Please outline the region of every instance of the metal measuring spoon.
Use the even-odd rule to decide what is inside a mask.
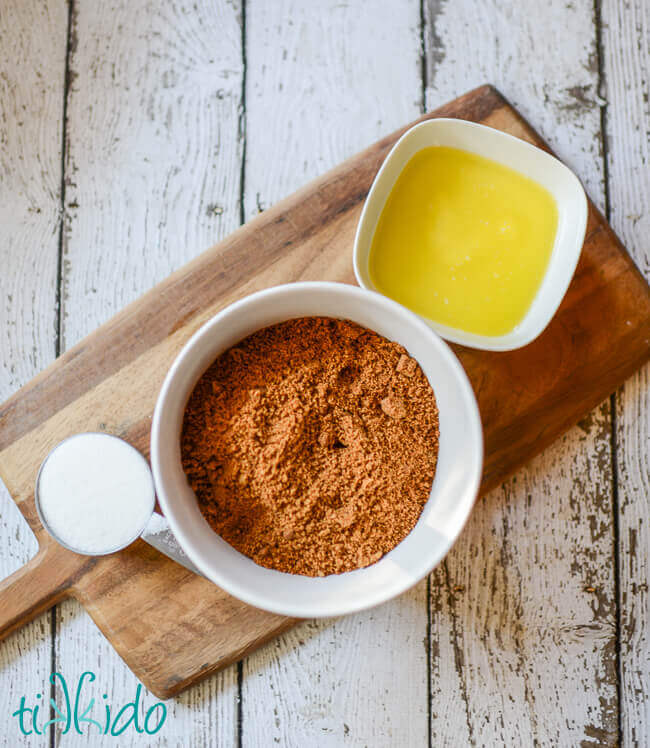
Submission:
[[[97,556],[112,554],[126,547],[140,537],[173,560],[198,573],[173,536],[165,518],[154,512],[155,500],[154,484],[148,462],[134,447],[118,437],[100,432],[87,432],[68,437],[54,447],[42,463],[37,476],[35,490],[35,506],[44,529],[62,546],[78,554]],[[142,504],[134,512],[133,502]]]

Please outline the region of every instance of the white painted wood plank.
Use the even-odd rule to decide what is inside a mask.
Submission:
[[[366,612],[332,620],[321,620],[302,623],[245,660],[242,696],[243,726],[242,745],[252,747],[274,745],[319,748],[345,746],[426,746],[428,733],[426,639],[427,615],[427,585],[422,583],[399,598]]]
[[[599,129],[597,40],[592,3],[557,0],[533,4],[511,0],[457,0],[452,3],[428,0],[425,4],[427,67],[426,105],[429,110],[471,88],[486,83],[494,84],[501,92],[552,146],[557,155],[579,175],[591,197],[602,209],[604,205],[602,157]]]
[[[432,585],[432,651],[433,745],[543,745],[616,744],[617,714],[615,679],[615,592],[611,561],[612,554],[609,437],[609,410],[607,402],[508,483],[482,500],[442,569],[436,571]]]
[[[576,745],[582,740],[609,745],[618,739],[615,673],[615,606],[609,417],[606,404],[515,478],[478,505],[460,542],[434,577],[432,587],[432,738],[435,745],[508,744]],[[534,6],[513,1],[460,0],[449,4],[426,3],[427,107],[432,108],[459,93],[484,82],[492,82],[531,121],[563,159],[576,170],[599,205],[604,204],[598,97],[597,34],[590,4],[554,1]]]
[[[648,367],[628,381],[617,395],[617,432],[619,559],[620,591],[621,726],[624,745],[650,745],[650,640],[648,634],[650,623],[650,601],[648,595],[648,578],[650,574],[650,550],[648,542],[650,510],[650,370]],[[611,222],[646,278],[650,279],[650,64],[650,5],[644,0],[621,3],[608,0],[602,4],[604,87],[603,94],[607,102],[606,118],[611,214]]]
[[[607,411],[605,407],[537,461],[502,492],[496,490],[476,512],[462,540],[446,564],[434,575],[432,688],[433,692],[434,744],[463,744],[471,731],[476,743],[489,743],[489,738],[507,735],[512,741],[536,736],[542,743],[574,744],[583,738],[592,742],[613,742],[611,672],[611,606],[613,597],[610,562],[608,518],[611,507],[607,489],[609,465],[606,447]],[[413,687],[399,682],[399,676],[421,671],[421,662],[412,641],[386,659],[369,656],[381,654],[381,646],[394,641],[394,632],[384,633],[383,628],[394,625],[403,633],[412,623],[411,605],[416,611],[413,619],[419,619],[422,587],[411,597],[399,600],[388,615],[381,608],[371,614],[380,616],[380,625],[361,616],[320,624],[305,624],[246,663],[244,741],[251,745],[254,735],[262,736],[267,744],[273,735],[288,744],[339,744],[343,742],[380,744],[391,737],[393,745],[408,741],[402,728],[414,713],[418,725],[424,708],[420,702],[409,704],[382,695],[373,680],[386,684],[389,670],[400,656],[414,660],[398,672],[391,689]],[[429,108],[490,77],[540,127],[548,139],[587,181],[592,194],[602,205],[601,174],[598,162],[589,163],[598,156],[593,124],[598,114],[594,106],[578,107],[582,89],[587,95],[587,102],[595,99],[593,49],[583,43],[584,25],[578,34],[574,14],[587,13],[589,9],[561,9],[556,4],[540,19],[537,15],[528,21],[501,3],[496,10],[490,6],[487,28],[497,28],[499,35],[464,61],[457,56],[446,62],[451,43],[461,33],[451,33],[445,23],[461,25],[461,20],[445,19],[446,10],[436,18],[435,31],[446,45],[436,47],[436,74],[430,76]],[[610,28],[604,30],[609,108],[613,222],[635,253],[640,266],[648,271],[647,234],[647,152],[648,108],[641,97],[648,84],[639,76],[647,69],[647,20],[643,0],[619,10],[615,4],[606,4],[602,11]],[[624,667],[624,733],[629,741],[647,742],[647,705],[642,694],[647,693],[648,664],[647,631],[647,555],[643,540],[647,530],[648,372],[625,386],[625,399],[620,410],[618,436],[620,465],[622,564],[624,645],[622,654]],[[101,303],[83,301],[86,289],[92,295],[92,261],[84,265],[78,258],[87,252],[110,255],[109,245],[121,233],[109,225],[125,226],[132,217],[124,206],[113,211],[112,200],[139,203],[144,190],[124,196],[114,184],[105,184],[105,190],[118,190],[104,199],[99,209],[101,189],[96,185],[102,176],[112,174],[110,181],[120,183],[110,158],[92,167],[91,154],[86,153],[87,169],[95,168],[93,208],[81,204],[84,185],[79,188],[78,173],[72,178],[77,184],[79,209],[70,209],[68,248],[69,253],[76,232],[88,242],[85,246],[80,239],[75,260],[68,269],[73,275],[79,266],[79,278],[70,280],[68,306],[78,318],[90,311],[90,317],[72,325],[68,311],[66,335],[71,343],[142,290],[135,283],[111,290],[98,286],[96,293],[105,293]],[[350,120],[342,118],[336,137],[328,129],[333,127],[326,115],[311,119],[298,108],[286,117],[293,122],[308,121],[323,150],[310,154],[316,161],[331,150],[331,160],[313,166],[307,153],[306,164],[298,162],[297,171],[267,180],[263,189],[257,190],[248,172],[247,213],[255,212],[258,192],[261,204],[268,204],[312,176],[415,114],[402,112],[385,127],[377,124],[377,132],[346,150],[347,144],[364,133],[343,127]],[[226,687],[211,680],[213,690],[193,689],[186,698],[179,699],[162,735],[170,745],[209,744],[229,728],[224,744],[230,743],[234,722],[230,699],[235,687],[231,676]],[[98,666],[100,675],[104,673],[116,701],[131,695],[136,683],[74,605],[68,605],[60,620],[60,667],[72,666],[71,676],[87,666]],[[34,372],[24,354],[26,340],[38,340],[33,368],[40,368],[48,362],[45,315],[37,310],[32,322],[19,317],[44,303],[53,287],[45,285],[33,298],[24,292],[25,302],[6,311],[6,321],[0,317],[0,330],[9,327],[9,355],[25,369],[8,377],[7,395]],[[539,28],[550,28],[551,19],[565,26],[574,41],[576,57],[587,59],[585,64],[577,60],[574,79],[545,56],[551,54],[533,46],[526,57],[542,58],[541,68],[550,72],[544,78],[540,72],[517,76],[512,72],[530,69],[517,56],[534,31],[555,49],[555,56],[562,60],[562,51],[553,47],[552,35],[539,33]],[[3,664],[3,678],[35,691],[50,671],[47,656],[36,665],[36,658],[21,645]],[[134,118],[128,101],[119,106],[118,94],[100,82],[94,95],[107,112],[112,95],[113,118]],[[167,257],[154,240],[152,251],[156,280],[176,264],[176,246],[172,257]],[[19,271],[0,276],[0,295],[11,277],[19,277],[23,283],[43,284],[47,272]],[[213,240],[207,212],[183,220],[210,235],[203,245],[192,246],[189,242],[179,242],[190,253]],[[476,577],[482,573],[499,583],[493,596],[488,587],[472,598]],[[19,227],[27,226],[20,204],[13,203],[9,222],[3,222],[0,227]],[[545,107],[531,104],[538,92],[550,92],[552,116],[548,120]],[[38,33],[38,19],[26,24],[9,16],[13,34],[23,27]],[[47,140],[39,130],[19,146],[26,150]],[[95,25],[96,45],[101,46],[102,27],[109,27],[114,19],[102,17]],[[93,138],[103,137],[100,126],[81,147],[89,152],[100,148]],[[51,164],[44,169],[43,184],[26,180],[35,189],[42,189],[56,169]],[[142,274],[142,288],[155,280],[146,278],[140,260],[129,266]],[[215,700],[228,702],[226,718],[215,712]],[[471,7],[458,9],[459,19],[478,17]],[[19,68],[23,80],[33,61],[32,52]],[[134,166],[126,156],[120,160],[120,175]],[[52,217],[27,215],[42,230],[42,224]],[[103,270],[101,277],[114,277],[115,266],[107,268],[94,261]],[[320,92],[307,89],[302,98],[320,100]],[[85,210],[104,213],[104,219],[84,218]],[[266,153],[277,161],[271,170],[281,170],[280,153]],[[23,634],[18,634],[1,647],[4,654]],[[150,237],[153,220],[149,220],[139,237]],[[22,673],[23,664],[29,662],[38,676],[30,680],[28,668]],[[156,86],[140,82],[142,98]],[[27,106],[49,106],[29,95]],[[249,54],[249,90],[254,84],[252,61]],[[579,680],[568,690],[566,678],[575,673]],[[42,117],[33,117],[34,126],[49,127]],[[237,205],[223,206],[233,211],[231,229],[236,223]],[[482,63],[471,56],[487,50],[486,61]],[[43,69],[50,75],[57,71],[55,60]],[[466,31],[469,44],[462,48],[466,57],[474,42]],[[377,96],[376,87],[372,86],[360,96]],[[44,60],[42,38],[38,34],[38,52]],[[125,123],[113,125],[127,138]],[[90,83],[86,83],[84,105],[88,105]],[[147,206],[161,204],[162,196],[147,202]],[[357,620],[357,634],[345,628]],[[322,671],[325,683],[312,683]],[[308,25],[318,27],[318,17],[313,16]],[[331,106],[353,106],[345,102],[333,101]],[[68,197],[74,206],[74,191],[69,187]],[[17,327],[28,333],[13,333],[14,319]],[[312,51],[319,47],[320,40],[310,42]],[[40,246],[45,247],[48,240],[45,230]],[[43,147],[38,156],[43,159],[49,148]],[[598,692],[595,682],[596,678],[604,679]],[[257,733],[257,720],[267,731]],[[220,732],[213,722],[223,718]],[[576,554],[575,565],[567,561],[571,554]],[[284,142],[293,149],[293,135]],[[583,69],[588,71],[588,83],[582,79]],[[374,646],[363,640],[371,637],[376,639]],[[32,84],[27,80],[25,91],[32,92]],[[141,184],[148,177],[136,172]],[[29,12],[20,5],[11,11]],[[73,648],[86,654],[73,657]],[[274,51],[269,43],[266,52],[270,57]],[[232,142],[225,156],[238,146]],[[554,508],[556,514],[548,517],[545,512]],[[8,184],[3,175],[0,191]],[[417,730],[410,737],[416,741],[420,734]],[[25,250],[31,249],[31,242],[26,238]],[[343,89],[352,84],[342,78]],[[81,96],[77,78],[75,95]],[[46,37],[54,44],[54,32]],[[301,62],[309,56],[309,44]],[[334,685],[334,694],[324,690]],[[0,124],[4,137],[5,118]],[[212,218],[219,220],[218,207]],[[228,175],[227,184],[231,185],[234,178]],[[445,92],[442,81],[452,89]],[[361,667],[351,680],[356,665]],[[147,24],[140,21],[140,33]],[[518,31],[512,40],[512,26]],[[593,697],[603,695],[604,703]],[[399,614],[407,619],[394,621]],[[157,164],[154,170],[163,169],[164,165]],[[399,706],[400,714],[390,713]],[[214,693],[223,687],[221,697]],[[5,149],[11,159],[12,148]],[[592,526],[596,532],[591,543]],[[298,72],[294,83],[300,84]],[[328,69],[334,80],[337,74]],[[643,35],[639,43],[638,28]],[[567,719],[566,728],[559,723]],[[0,151],[0,164],[5,153]],[[153,190],[157,185],[146,183]],[[250,148],[254,148],[252,134]]]
[[[145,4],[116,0],[102,4],[84,0],[75,4],[77,45],[73,55],[72,89],[69,98],[69,115],[63,289],[63,338],[66,349],[174,270],[239,226],[239,199],[241,144],[238,127],[242,80],[241,34],[238,3],[152,1]]]
[[[291,0],[247,0],[247,54],[245,212],[249,218],[368,145],[417,116],[421,106],[420,29],[418,2],[411,0],[397,4],[388,0],[377,3],[342,3],[335,0],[319,0],[308,4]]]
[[[419,3],[351,3],[248,0],[247,7],[247,59],[245,208],[247,217],[268,206],[312,178],[419,114],[421,97]],[[244,746],[256,746],[425,745],[427,740],[426,584],[422,584],[404,597],[368,612],[337,620],[305,623],[245,661],[242,700]]]
[[[56,296],[60,210],[62,99],[66,40],[66,9],[63,0],[45,5],[35,0],[24,1],[14,0],[3,4],[0,13],[0,400],[4,400],[55,357]],[[33,745],[33,739],[21,736],[17,721],[10,716],[19,706],[20,697],[25,695],[34,703],[36,694],[46,688],[50,670],[50,613],[26,626],[0,645],[0,735],[5,737],[8,745]],[[0,483],[0,576],[4,577],[16,570],[36,553],[37,543],[4,487]]]
[[[73,30],[76,42],[71,59],[73,82],[68,102],[68,145],[63,287],[63,341],[66,349],[156,282],[238,226],[241,152],[238,117],[242,83],[241,32],[238,3],[151,2],[144,4],[121,0],[104,3],[77,1]],[[236,741],[236,668],[230,668],[168,703],[168,721],[154,743],[168,746],[231,745]],[[58,620],[57,663],[60,670],[75,679],[84,669],[94,669],[114,704],[134,697],[137,681],[77,604],[71,602],[62,606]],[[142,737],[130,729],[120,739],[120,746],[142,745]],[[65,737],[62,746],[88,745],[88,737]],[[115,738],[93,739],[93,745],[114,745]]]

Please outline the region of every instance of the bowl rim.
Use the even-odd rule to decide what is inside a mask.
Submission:
[[[441,562],[458,538],[470,515],[478,495],[483,469],[484,447],[481,419],[474,391],[461,363],[446,342],[429,327],[420,317],[397,302],[376,292],[343,283],[324,281],[306,281],[280,285],[257,291],[227,306],[203,324],[189,339],[175,358],[165,377],[157,399],[152,420],[150,457],[157,498],[172,531],[186,554],[205,577],[234,597],[252,606],[277,614],[300,618],[327,617],[343,615],[371,608],[401,594],[419,582]],[[387,594],[383,589],[361,601],[327,601],[317,606],[296,602],[290,605],[276,603],[271,592],[260,595],[214,565],[208,564],[186,536],[175,515],[174,498],[168,494],[162,473],[161,444],[165,437],[161,430],[161,419],[174,381],[206,337],[228,317],[263,299],[270,301],[279,295],[307,290],[327,291],[355,295],[359,298],[367,299],[406,318],[437,346],[440,353],[452,367],[462,393],[462,399],[470,426],[468,438],[467,467],[462,498],[466,505],[454,529],[436,555],[431,555],[424,566],[424,572],[392,584]],[[435,499],[433,487],[427,503]],[[314,577],[315,582],[328,578]],[[363,569],[347,573],[360,573]]]
[[[377,194],[386,172],[404,142],[412,139],[419,130],[434,130],[443,126],[480,133],[482,137],[492,137],[502,139],[524,152],[535,152],[536,156],[547,160],[562,172],[574,191],[579,206],[572,216],[576,241],[561,247],[562,253],[554,251],[533,301],[537,298],[552,267],[561,263],[563,270],[561,282],[555,284],[553,297],[539,314],[539,322],[525,326],[532,304],[523,320],[512,330],[504,335],[494,336],[482,335],[451,327],[419,315],[424,322],[446,340],[479,350],[500,351],[516,350],[529,344],[542,334],[559,308],[574,275],[583,247],[588,217],[588,202],[583,186],[574,172],[554,155],[525,140],[490,126],[462,119],[445,117],[435,117],[415,124],[400,136],[384,159],[372,183],[365,200],[357,225],[353,248],[353,265],[356,281],[364,289],[380,293],[373,284],[366,281],[366,274],[362,270],[362,263],[367,264],[370,246],[361,250],[361,235],[371,207],[378,199]],[[410,160],[412,156],[404,162],[392,183],[391,189]],[[504,163],[496,154],[486,157],[498,163]],[[511,168],[532,179],[525,172],[507,164]],[[554,193],[559,213],[562,207]],[[429,146],[423,144],[415,153]],[[472,153],[471,148],[458,148]]]

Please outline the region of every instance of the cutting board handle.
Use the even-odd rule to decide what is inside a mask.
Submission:
[[[59,601],[69,595],[69,588],[85,569],[94,564],[94,559],[76,554],[64,548],[50,538],[45,537],[36,555],[28,563],[0,582],[0,640],[51,607]]]

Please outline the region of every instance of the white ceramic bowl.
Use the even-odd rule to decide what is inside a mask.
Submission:
[[[151,436],[151,462],[159,502],[180,545],[200,571],[209,579],[234,596],[258,608],[294,617],[335,616],[371,607],[401,593],[422,579],[444,557],[464,525],[475,500],[481,478],[483,450],[481,424],[475,396],[463,369],[453,352],[418,316],[384,296],[348,285],[333,283],[296,283],[263,290],[231,305],[205,324],[185,345],[166,376],[155,408]],[[349,319],[403,345],[419,363],[434,389],[439,410],[440,436],[438,462],[430,497],[415,528],[402,543],[372,566],[347,573],[318,578],[289,574],[261,567],[235,549],[213,532],[198,508],[197,500],[182,471],[179,439],[186,402],[197,380],[219,354],[256,330],[281,321],[302,316],[327,316]]]
[[[524,141],[492,128],[463,120],[441,118],[423,122],[408,130],[397,142],[388,155],[374,180],[362,212],[354,244],[354,267],[357,280],[364,289],[376,290],[368,274],[368,257],[376,226],[392,187],[409,160],[421,149],[432,146],[447,146],[474,153],[501,163],[519,172],[544,186],[554,196],[558,210],[558,228],[549,264],[537,294],[526,316],[510,333],[499,336],[483,336],[447,326],[425,318],[428,325],[446,339],[474,348],[499,351],[511,350],[528,344],[542,333],[559,307],[575,271],[584,239],[587,219],[587,199],[580,181],[565,165],[546,152]]]

